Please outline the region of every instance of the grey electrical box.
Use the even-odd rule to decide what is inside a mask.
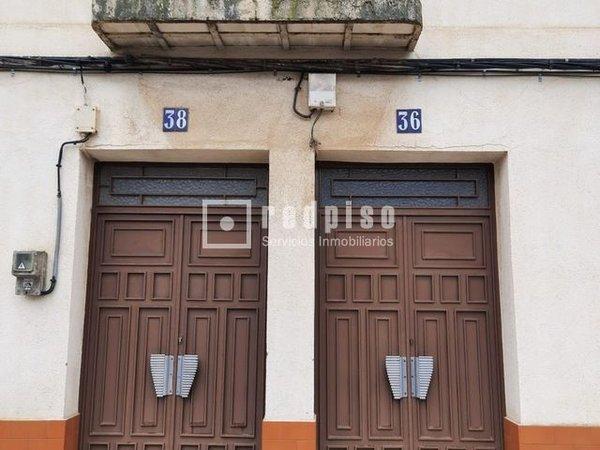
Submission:
[[[44,288],[46,274],[47,256],[46,252],[40,251],[14,251],[13,255],[12,274],[17,278],[15,291],[16,295],[22,295],[39,296]]]
[[[311,73],[309,76],[309,92],[308,97],[309,105],[309,109],[334,110],[336,106],[336,74],[316,73]]]
[[[98,110],[95,106],[84,105],[76,108],[76,131],[80,133],[96,133],[97,129],[96,127]]]

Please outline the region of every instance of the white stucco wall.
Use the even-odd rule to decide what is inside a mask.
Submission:
[[[269,247],[267,307],[267,371],[265,420],[276,421],[305,421],[314,419],[314,377],[306,376],[314,372],[314,350],[315,290],[309,288],[315,284],[315,264],[314,231],[300,226],[288,229],[285,222],[286,207],[295,206],[295,219],[299,224],[303,219],[302,213],[305,207],[311,207],[315,194],[315,186],[313,182],[315,171],[314,153],[306,148],[306,141],[302,134],[290,135],[289,145],[284,148],[271,149],[269,162],[270,176],[270,191],[269,204],[276,212],[269,222],[269,239],[274,242]],[[298,245],[289,245],[290,240],[297,240]]]
[[[498,243],[507,415],[521,424],[600,424],[600,340],[596,339],[599,322],[600,262],[598,228],[600,217],[600,82],[596,79],[526,78],[436,78],[339,76],[339,108],[321,119],[315,133],[321,144],[318,160],[495,162],[498,217]],[[13,296],[14,279],[10,274],[11,252],[16,249],[42,249],[51,254],[54,229],[55,161],[59,143],[74,137],[73,110],[84,101],[78,76],[0,72],[0,120],[0,237],[0,361],[10,362],[0,365],[0,418],[66,418],[77,412],[87,257],[92,158],[115,160],[271,162],[271,204],[304,204],[314,197],[314,156],[308,147],[309,125],[290,112],[294,82],[284,74],[198,76],[124,75],[86,75],[89,102],[100,108],[99,133],[87,145],[85,154],[69,147],[63,166],[64,226],[59,284],[55,294],[36,300]],[[444,2],[424,2],[425,29],[415,57],[574,57],[597,56],[600,49],[600,7],[595,0],[577,2],[575,7],[559,2]],[[269,295],[267,381],[267,420],[313,420],[313,347],[314,295],[313,248],[273,250],[269,254]],[[0,2],[0,54],[102,55],[108,52],[89,26],[90,10],[88,2],[54,1],[40,2]],[[192,119],[188,134],[163,134],[160,125],[162,106],[189,105]],[[424,134],[399,137],[395,132],[395,109],[421,107],[424,112]],[[290,236],[277,218],[271,222],[271,236]],[[297,238],[311,234],[299,228]]]
[[[59,143],[78,137],[74,130],[72,105],[81,101],[81,90],[71,90],[73,79],[42,76],[33,81],[4,73],[0,75],[0,97],[4,106],[0,109],[1,136],[0,141],[0,209],[2,219],[0,223],[0,255],[1,261],[0,280],[2,304],[0,308],[0,358],[3,362],[0,366],[0,419],[41,419],[69,417],[77,413],[77,389],[80,367],[84,303],[87,268],[92,179],[91,164],[77,149],[67,148],[63,162],[63,231],[58,282],[55,293],[45,298],[18,297],[14,295],[15,279],[11,274],[12,250],[45,250],[49,255],[49,270],[51,270],[55,223],[56,193],[56,163]]]

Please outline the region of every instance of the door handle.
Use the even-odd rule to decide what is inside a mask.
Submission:
[[[187,354],[189,355],[182,355],[178,356],[177,378],[176,395],[177,395],[183,398],[188,398],[199,366],[199,360],[198,355]]]
[[[150,354],[150,369],[157,398],[161,398],[173,393],[172,385],[173,383],[173,370],[174,356],[163,354]]]
[[[407,361],[406,357],[396,356],[386,356],[385,362],[387,375],[392,392],[394,400],[400,400],[408,396],[407,387]]]
[[[434,356],[420,356],[418,357],[411,357],[411,384],[412,396],[421,400],[426,400],[432,378],[434,367]]]

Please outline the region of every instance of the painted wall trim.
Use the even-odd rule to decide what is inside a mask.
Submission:
[[[276,422],[264,421],[262,427],[262,450],[317,450],[317,426],[316,422]]]
[[[78,450],[79,414],[69,419],[63,420],[37,421],[39,420],[21,420],[17,421],[11,420],[0,420],[0,450]]]
[[[505,450],[596,450],[600,449],[600,427],[554,426],[528,426],[519,425],[507,418],[504,419],[504,428]]]

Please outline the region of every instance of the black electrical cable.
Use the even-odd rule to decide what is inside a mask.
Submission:
[[[295,113],[295,114],[304,119],[309,119],[313,117],[313,111],[310,112],[310,114],[305,114],[301,112],[297,109],[297,102],[299,93],[301,89],[301,85],[303,81],[305,74],[306,73],[302,72],[299,79],[297,84],[294,90],[293,109]]]
[[[578,77],[600,77],[600,59],[567,58],[559,59],[517,58],[465,58],[443,59],[392,59],[380,58],[358,59],[244,59],[222,58],[174,58],[143,56],[101,57],[0,56],[0,71],[18,71],[52,73],[111,73],[212,74],[252,73],[269,72],[326,73],[370,75],[423,76],[535,76]]]
[[[310,140],[309,144],[311,148],[316,149],[318,148],[319,142],[315,139],[314,134],[315,127],[317,123],[321,117],[323,111],[321,108],[317,113],[312,125],[311,130],[310,136]]]
[[[61,171],[64,148],[69,145],[75,145],[87,142],[92,134],[88,132],[82,139],[63,142],[60,147],[57,164],[56,163],[57,173],[57,201],[56,224],[54,250],[53,269],[49,287],[41,292],[40,295],[44,296],[53,292],[56,286],[58,273],[58,265],[60,249],[61,230],[62,222],[62,203],[61,180]]]

